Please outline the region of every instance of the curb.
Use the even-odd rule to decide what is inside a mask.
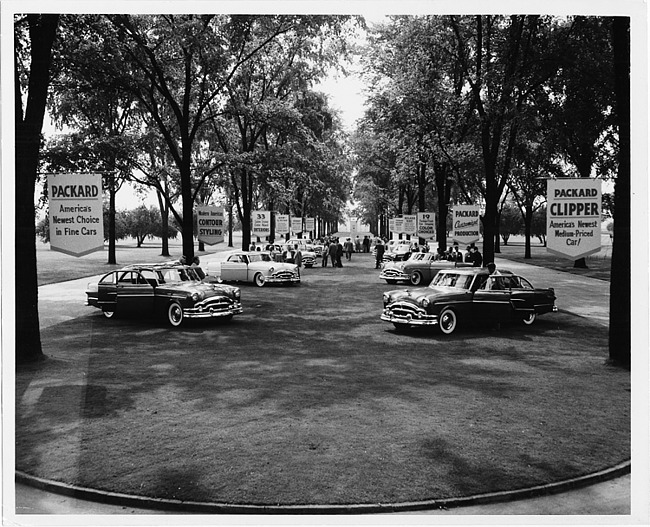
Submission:
[[[540,485],[522,489],[481,494],[465,497],[436,499],[412,502],[394,503],[324,505],[265,505],[199,502],[154,498],[104,491],[67,484],[33,476],[20,471],[15,471],[15,481],[45,491],[89,501],[135,508],[209,514],[358,514],[392,513],[454,508],[475,505],[513,501],[566,492],[623,476],[631,473],[631,461],[626,461],[613,467],[590,474],[554,483]]]

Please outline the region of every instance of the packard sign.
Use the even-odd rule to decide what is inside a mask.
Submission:
[[[48,178],[49,198],[50,203],[49,214],[50,236],[50,246],[52,250],[78,257],[104,249],[102,193],[102,177],[98,174],[50,174]]]
[[[480,239],[480,208],[476,205],[458,205],[453,207],[453,232],[452,237],[454,241],[465,244],[474,243]]]
[[[601,181],[597,179],[585,178],[567,178],[565,179],[549,179],[547,186],[547,250],[552,253],[575,260],[599,251],[601,247]]]
[[[208,245],[213,245],[224,241],[224,212],[223,208],[208,206],[197,206],[197,226],[198,240]]]

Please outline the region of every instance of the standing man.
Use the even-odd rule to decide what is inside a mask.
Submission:
[[[337,242],[336,259],[336,263],[337,267],[342,268],[342,259],[343,253],[344,251],[343,246],[338,238]]]
[[[332,267],[336,268],[337,266],[337,251],[338,241],[335,237],[331,242],[329,246],[329,252],[331,260],[332,266]]]
[[[323,248],[322,257],[322,267],[327,267],[327,263],[329,255],[329,251],[330,243],[328,240],[325,240]]]
[[[376,269],[380,269],[385,250],[385,247],[382,242],[380,238],[378,238],[376,242]]]
[[[299,248],[299,244],[295,244],[294,261],[298,268],[299,274],[302,263],[302,254]]]

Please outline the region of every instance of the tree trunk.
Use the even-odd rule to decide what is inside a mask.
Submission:
[[[169,248],[169,209],[161,193],[157,191],[157,196],[160,210],[161,214],[161,256],[170,257]]]
[[[532,259],[531,246],[532,227],[533,215],[533,211],[532,206],[527,206],[525,211],[524,218],[525,245],[525,254],[524,259]]]
[[[108,226],[109,224],[108,243],[108,264],[116,264],[116,200],[115,177],[115,173],[110,171],[109,176],[109,219]]]
[[[38,288],[34,199],[35,184],[37,175],[40,138],[45,110],[51,61],[51,50],[56,34],[59,15],[28,15],[31,50],[31,60],[27,101],[24,116],[21,95],[20,83],[15,62],[15,196],[16,212],[15,235],[15,269],[20,270],[20,290],[15,294],[16,310],[15,356],[17,364],[39,361],[43,359],[38,310]]]
[[[609,362],[627,368],[631,368],[631,254],[630,245],[631,241],[630,230],[630,178],[631,174],[630,145],[630,39],[629,33],[630,25],[629,17],[616,17],[613,22],[612,39],[614,52],[616,111],[619,128],[619,167],[615,187],[615,211],[614,232],[611,265],[610,296],[609,350]]]

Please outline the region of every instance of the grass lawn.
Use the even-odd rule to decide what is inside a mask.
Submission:
[[[304,270],[302,285],[291,287],[241,286],[244,314],[227,323],[203,321],[173,330],[156,320],[105,319],[99,311],[42,330],[45,362],[20,369],[16,375],[16,468],[36,476],[111,491],[162,498],[244,504],[321,504],[384,503],[449,498],[549,483],[597,471],[630,459],[630,372],[605,366],[607,355],[607,328],[566,313],[544,314],[534,326],[505,325],[500,329],[467,327],[449,338],[428,330],[402,335],[379,319],[382,292],[391,288],[378,280],[370,255],[356,255],[343,269],[319,268]]]

